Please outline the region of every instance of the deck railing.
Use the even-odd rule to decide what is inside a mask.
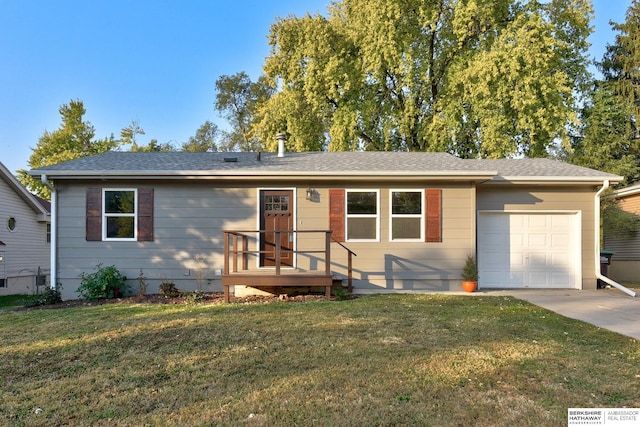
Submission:
[[[356,254],[341,243],[331,239],[332,230],[223,230],[224,236],[224,256],[223,285],[225,289],[225,294],[228,294],[228,286],[235,284],[241,279],[248,281],[247,286],[254,282],[263,287],[290,286],[305,282],[325,286],[328,298],[333,277],[331,271],[331,245],[332,241],[338,244],[348,252],[348,288],[351,293],[353,289],[352,268],[352,256]],[[323,236],[317,240],[324,241],[324,247],[316,249],[293,249],[282,247],[281,238],[284,233],[295,236],[315,234]],[[249,268],[249,261],[251,257],[259,259],[268,256],[272,259],[274,265],[266,268]],[[272,233],[275,238],[274,246],[266,250],[259,247],[260,238],[264,238],[265,233]],[[296,261],[302,256],[307,257],[309,261],[309,270],[303,270],[297,266]],[[324,260],[324,270],[311,270],[312,260],[319,263]],[[292,266],[283,264],[283,259],[293,259]],[[304,245],[307,246],[313,238],[304,240]],[[249,249],[250,241],[255,245],[255,249]]]

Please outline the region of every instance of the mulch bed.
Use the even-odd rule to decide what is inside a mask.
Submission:
[[[188,294],[181,295],[177,297],[169,298],[161,294],[153,294],[137,295],[124,298],[102,299],[93,301],[81,300],[69,300],[56,304],[28,307],[16,307],[15,310],[54,309],[67,308],[85,306],[97,306],[107,304],[197,304],[201,305],[208,304],[224,304],[224,294],[221,292],[207,292],[199,295],[197,301]],[[279,302],[299,302],[320,301],[325,299],[323,295],[317,295],[310,294],[304,295],[287,296],[285,295],[277,296],[259,296],[231,297],[231,302],[241,304],[261,304]]]

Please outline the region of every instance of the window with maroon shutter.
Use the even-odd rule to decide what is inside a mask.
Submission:
[[[337,241],[342,242],[344,241],[344,231],[345,227],[344,223],[345,219],[345,189],[329,189],[329,227],[332,232],[332,238]]]
[[[91,188],[87,190],[86,209],[86,241],[116,240],[153,241],[153,189],[148,188],[134,189],[112,189]]]
[[[442,189],[426,189],[426,228],[425,232],[426,242],[442,242],[442,202],[441,204],[442,193]]]

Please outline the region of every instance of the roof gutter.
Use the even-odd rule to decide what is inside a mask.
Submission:
[[[600,251],[600,198],[602,193],[609,188],[610,184],[609,180],[605,180],[601,189],[595,194],[594,201],[594,210],[595,222],[594,226],[595,234],[595,255],[594,253],[596,278],[618,289],[632,297],[636,296],[637,293],[625,287],[605,276],[601,274]]]
[[[40,177],[41,182],[51,191],[51,213],[50,211],[51,225],[50,262],[50,288],[58,291],[57,286],[57,232],[57,192],[55,186],[51,183],[50,183],[46,174],[42,174]]]

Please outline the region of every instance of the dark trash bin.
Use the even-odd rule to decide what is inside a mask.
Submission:
[[[606,277],[610,277],[608,275],[609,264],[610,266],[612,257],[616,252],[604,250],[600,252],[600,258],[601,274]],[[597,284],[597,289],[605,288],[608,286],[603,280],[598,279]]]

